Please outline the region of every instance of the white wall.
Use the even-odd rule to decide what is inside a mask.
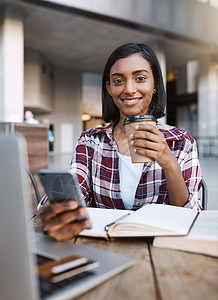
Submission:
[[[7,122],[23,122],[23,88],[24,90],[23,81],[23,60],[24,38],[24,30],[21,11],[17,7],[12,5],[8,5],[7,7],[1,7],[0,16],[0,121]]]
[[[198,112],[199,118],[198,122],[199,130],[199,135],[209,137],[217,137],[218,133],[218,72],[216,69],[216,65],[218,65],[218,58],[214,57],[204,57],[199,62],[199,70],[198,93]]]
[[[49,124],[53,124],[54,126],[55,141],[54,146],[54,154],[67,153],[72,153],[76,145],[78,137],[79,137],[82,131],[81,112],[81,73],[77,72],[68,71],[60,69],[55,69],[54,74],[54,109],[52,114],[42,116],[40,121]]]
[[[50,112],[53,110],[53,92],[54,88],[53,75],[53,69],[45,59],[41,56],[39,52],[29,50],[25,50],[24,69],[24,106],[34,110],[34,107],[43,111]]]
[[[82,130],[81,113],[81,104],[82,74],[78,72],[69,71],[62,69],[52,67],[38,52],[30,50],[25,50],[24,83],[25,107],[35,109],[44,113],[43,115],[35,113],[35,117],[42,123],[54,125],[54,135],[55,139],[54,144],[54,154],[72,154]]]
[[[39,103],[40,89],[40,58],[39,54],[35,51],[26,51],[25,49],[24,64],[24,106],[33,107],[37,107],[38,103]]]

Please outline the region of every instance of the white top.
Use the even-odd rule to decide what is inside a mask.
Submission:
[[[133,204],[134,204],[136,189],[138,185],[142,172],[144,164],[145,163],[132,163],[131,158],[130,156],[121,155],[118,151],[119,161],[120,185],[121,187],[121,197],[124,203],[125,208],[128,209],[132,209]]]

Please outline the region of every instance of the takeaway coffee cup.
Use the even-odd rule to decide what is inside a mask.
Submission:
[[[146,121],[146,124],[151,124],[154,126],[156,126],[156,118],[152,115],[138,115],[140,116],[136,116],[130,117],[125,119],[123,124],[125,127],[126,134],[128,139],[130,152],[131,158],[133,163],[150,162],[154,161],[152,158],[141,155],[138,154],[134,152],[134,147],[129,143],[131,142],[130,135],[133,133],[137,132],[136,128],[134,127],[138,124],[145,123]]]

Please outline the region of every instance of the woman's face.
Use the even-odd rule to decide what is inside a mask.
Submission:
[[[151,102],[153,94],[155,91],[155,87],[153,74],[149,63],[140,53],[136,53],[129,56],[125,58],[118,59],[111,68],[110,73],[110,83],[107,81],[106,85],[108,93],[112,96],[114,102],[118,108],[120,112],[120,120],[124,121],[123,120],[127,117],[144,114],[148,114],[149,106]]]

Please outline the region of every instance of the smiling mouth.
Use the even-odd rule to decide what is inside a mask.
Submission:
[[[139,98],[134,98],[128,99],[124,98],[126,99],[121,99],[123,103],[129,105],[133,105],[139,102],[142,98],[141,97]]]

